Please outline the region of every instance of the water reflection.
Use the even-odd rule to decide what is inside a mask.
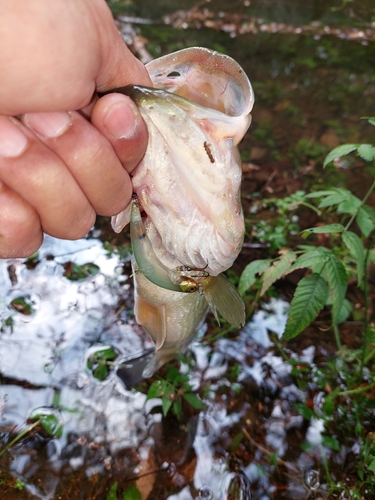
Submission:
[[[72,242],[61,242],[47,237],[35,264],[31,267],[28,261],[16,260],[0,262],[1,286],[5,293],[1,309],[1,320],[12,319],[11,325],[3,329],[0,338],[1,371],[2,383],[0,388],[2,445],[23,430],[28,416],[37,407],[59,408],[63,422],[63,437],[47,440],[40,435],[31,434],[26,441],[7,451],[13,457],[10,473],[25,482],[27,490],[37,498],[50,498],[62,491],[60,475],[75,474],[83,470],[87,480],[99,477],[110,479],[109,472],[119,467],[119,457],[130,456],[120,467],[126,476],[140,479],[146,473],[154,477],[147,487],[155,489],[155,474],[168,474],[166,482],[181,492],[162,497],[178,500],[198,498],[226,499],[229,491],[242,492],[241,499],[249,489],[269,492],[273,489],[271,477],[261,472],[264,452],[260,446],[252,457],[233,469],[226,450],[232,441],[234,433],[253,428],[259,402],[251,396],[250,392],[266,391],[274,401],[266,425],[265,446],[283,456],[287,448],[287,433],[302,426],[302,417],[290,413],[292,402],[299,401],[300,393],[289,377],[290,366],[271,351],[270,330],[280,336],[286,320],[287,304],[280,300],[273,300],[255,315],[235,339],[221,338],[213,346],[200,341],[193,342],[192,349],[196,362],[189,376],[193,390],[205,385],[207,409],[187,419],[186,424],[190,429],[177,447],[169,449],[174,438],[161,419],[160,400],[146,400],[146,395],[133,389],[127,389],[115,370],[110,370],[107,378],[100,382],[87,370],[87,360],[105,346],[113,347],[117,363],[125,358],[129,360],[128,367],[137,365],[132,360],[151,348],[151,341],[134,323],[130,314],[124,309],[119,313],[119,302],[131,300],[131,291],[118,256],[108,254],[100,241],[95,239]],[[97,266],[98,274],[73,281],[64,274],[66,260],[79,266],[89,262]],[[11,299],[27,294],[34,299],[35,306],[32,314],[26,316],[10,307]],[[321,429],[314,425],[308,432],[313,441]],[[43,470],[49,479],[39,484],[35,479]],[[229,374],[234,364],[238,364],[237,374],[230,381]],[[314,355],[311,349],[302,354],[308,361]],[[168,457],[167,467],[158,464],[162,457]],[[13,278],[8,277],[11,265]],[[186,372],[187,364],[180,368]]]

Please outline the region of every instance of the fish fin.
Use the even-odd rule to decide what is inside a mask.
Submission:
[[[111,225],[113,229],[116,233],[120,233],[125,226],[130,222],[130,218],[132,202],[130,202],[124,210],[117,215],[112,217],[111,220]]]
[[[244,326],[246,318],[245,310],[245,306],[242,298],[233,284],[228,281],[223,275],[210,277],[202,286],[204,295],[216,319],[218,320],[217,311],[227,321],[239,328]]]
[[[157,353],[155,353],[143,370],[142,375],[143,378],[148,378],[152,376],[162,365],[161,359]]]
[[[158,310],[160,314],[160,321],[161,325],[160,332],[160,337],[157,338],[156,345],[156,349],[157,351],[163,347],[166,338],[167,330],[166,305],[162,305],[160,306],[159,306]]]
[[[147,235],[146,230],[141,215],[137,199],[133,199],[131,206],[130,232],[132,248],[135,261],[139,270],[149,281],[158,286],[169,290],[181,292],[180,287],[172,282],[166,269],[161,264],[157,258],[153,250],[152,245]]]
[[[167,328],[166,307],[163,305],[156,307],[150,304],[146,301],[136,292],[134,311],[136,320],[139,325],[144,325],[147,332],[147,325],[152,322],[153,324],[158,326],[158,335],[156,339],[152,336],[156,346],[156,350],[161,349],[164,344],[166,338]]]

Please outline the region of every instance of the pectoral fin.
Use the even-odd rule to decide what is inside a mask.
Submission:
[[[216,319],[219,321],[218,314],[218,311],[225,320],[239,328],[244,326],[246,318],[245,311],[245,305],[240,295],[234,286],[224,276],[220,275],[218,276],[209,278],[202,283],[203,293]]]
[[[154,252],[145,230],[137,201],[133,199],[131,210],[130,231],[133,254],[139,270],[151,282],[158,286],[169,290],[181,292],[180,287],[172,282],[169,277],[168,271],[161,265]]]

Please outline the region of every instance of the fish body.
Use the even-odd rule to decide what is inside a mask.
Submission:
[[[120,214],[112,219],[112,226],[117,233],[131,220],[131,236],[134,253],[133,267],[135,276],[136,294],[135,312],[137,321],[150,333],[156,344],[156,355],[143,374],[148,377],[162,364],[190,344],[210,305],[217,318],[219,314],[238,327],[244,323],[244,305],[237,291],[221,274],[232,265],[241,248],[244,234],[244,220],[240,201],[241,161],[237,146],[251,122],[250,112],[254,101],[250,82],[240,66],[228,56],[204,48],[190,48],[157,59],[146,65],[155,88],[132,86],[112,90],[130,95],[137,105],[148,127],[149,141],[145,156],[133,174],[133,188],[139,203],[130,205]],[[147,217],[141,218],[142,211]]]

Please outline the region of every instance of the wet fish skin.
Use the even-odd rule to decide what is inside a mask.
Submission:
[[[202,48],[189,48],[151,62],[146,66],[157,89],[137,86],[119,89],[136,101],[149,130],[149,142],[145,157],[135,170],[133,177],[133,185],[143,210],[147,213],[146,229],[159,260],[169,269],[183,265],[195,268],[206,268],[210,275],[217,275],[231,267],[241,248],[244,234],[244,223],[240,200],[240,189],[242,172],[239,154],[236,146],[250,124],[250,113],[253,103],[253,95],[250,82],[238,64],[227,56]],[[130,220],[130,206],[124,212],[113,219],[113,227],[117,232]]]
[[[138,201],[133,199],[131,214],[130,230],[133,253],[132,266],[135,279],[135,316],[138,323],[143,326],[153,339],[156,345],[155,354],[147,364],[143,372],[143,377],[149,377],[166,362],[185,350],[194,338],[210,307],[219,323],[218,312],[229,322],[239,327],[243,326],[245,322],[245,307],[242,299],[233,285],[221,275],[211,276],[204,270],[196,270],[181,266],[172,270],[165,269],[153,251],[151,243],[148,238],[139,209]]]
[[[147,67],[155,88],[132,86],[112,90],[130,95],[137,104],[148,128],[149,142],[145,156],[134,172],[132,185],[147,218],[143,219],[130,205],[120,214],[112,219],[112,227],[118,232],[131,220],[131,236],[134,253],[133,266],[135,286],[135,314],[138,321],[156,342],[156,353],[143,372],[143,376],[149,377],[162,365],[191,343],[210,306],[218,320],[218,314],[237,326],[243,325],[245,320],[244,304],[236,289],[220,274],[231,266],[242,246],[244,223],[240,200],[241,162],[237,146],[250,124],[253,95],[250,83],[240,66],[227,56],[203,48],[191,48],[151,61]]]

